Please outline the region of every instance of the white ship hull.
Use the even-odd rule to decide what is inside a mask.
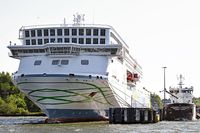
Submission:
[[[114,82],[110,83],[107,77],[102,77],[102,79],[97,79],[96,77],[80,76],[76,75],[72,76],[67,75],[45,74],[40,74],[42,75],[36,74],[38,75],[27,75],[15,76],[14,80],[16,84],[20,89],[23,92],[42,109],[49,118],[60,118],[69,119],[70,121],[75,120],[100,120],[108,118],[108,109],[112,107],[131,107],[135,102],[131,91],[125,88]]]

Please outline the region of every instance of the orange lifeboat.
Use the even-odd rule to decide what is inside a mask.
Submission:
[[[133,82],[133,74],[131,72],[127,71],[127,81],[129,81]]]

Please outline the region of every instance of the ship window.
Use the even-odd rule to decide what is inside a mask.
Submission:
[[[34,63],[34,65],[41,65],[42,60],[41,62],[41,60],[36,60]]]
[[[39,49],[39,53],[44,53],[46,51],[43,49]]]
[[[69,60],[61,60],[61,65],[68,65],[69,64]]]
[[[25,37],[30,37],[29,31],[27,31],[29,30],[25,31]]]
[[[84,44],[84,38],[79,38],[79,44]]]
[[[101,36],[105,36],[105,32],[106,34],[105,29],[101,29],[100,34]]]
[[[72,29],[72,35],[77,35],[77,29]]]
[[[58,36],[62,36],[62,29],[57,29],[57,34]]]
[[[81,60],[81,65],[88,65],[89,64],[89,60]]]
[[[38,53],[38,49],[35,49],[34,48],[33,53]]]
[[[105,44],[105,39],[103,38],[100,39],[100,44]]]
[[[48,29],[44,29],[44,36],[48,36]]]
[[[70,39],[68,38],[64,38],[64,42],[67,43],[71,42],[70,41]]]
[[[62,43],[62,38],[58,38],[57,41],[57,42]]]
[[[50,36],[55,36],[55,29],[50,29]]]
[[[77,38],[72,38],[72,43],[77,43]]]
[[[52,63],[52,65],[58,65],[60,61],[61,60],[53,60]]]
[[[111,54],[116,54],[117,50],[117,48],[112,48],[111,50]],[[139,76],[136,74],[135,74],[134,75],[134,78],[138,78],[136,77],[135,76]]]
[[[31,40],[32,45],[36,45],[36,40],[34,39]]]
[[[42,39],[38,39],[38,45],[41,45],[42,43]]]
[[[98,44],[98,38],[93,38],[93,44]]]
[[[80,36],[84,35],[84,29],[79,29],[79,35],[82,35]]]
[[[86,38],[86,44],[91,44],[91,38]]]
[[[93,29],[93,34],[94,36],[98,36],[98,29]]]
[[[31,30],[31,37],[35,37],[35,30]]]
[[[42,36],[42,30],[37,30],[37,36]]]
[[[30,45],[30,40],[26,40],[26,45]]]
[[[49,43],[49,39],[44,39],[44,44]]]
[[[86,35],[91,35],[91,29],[86,29]]]
[[[52,43],[56,42],[55,41],[55,38],[51,38],[50,41]]]
[[[69,29],[64,29],[64,33],[65,35],[69,35]]]

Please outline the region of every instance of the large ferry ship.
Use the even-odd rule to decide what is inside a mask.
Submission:
[[[116,31],[110,25],[84,24],[84,15],[75,14],[74,17],[74,24],[67,24],[65,23],[56,25],[24,26],[19,30],[19,38],[22,42],[22,45],[11,45],[7,47],[11,50],[10,57],[20,60],[19,68],[13,75],[13,82],[19,89],[37,105],[39,106],[50,119],[54,119],[68,121],[77,121],[100,120],[108,119],[108,110],[112,107],[134,107],[145,108],[150,107],[150,94],[141,86],[142,72],[141,67],[133,57],[133,52]]]
[[[171,121],[180,121],[191,120],[195,120],[196,118],[196,106],[193,102],[193,94],[192,96],[193,91],[193,87],[183,87],[183,79],[182,75],[180,75],[179,80],[180,80],[178,85],[180,86],[176,87],[170,87],[169,92],[168,92],[170,95],[170,103],[165,106],[165,119]]]

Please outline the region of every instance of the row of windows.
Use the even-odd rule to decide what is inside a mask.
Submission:
[[[49,47],[51,48],[39,49],[29,49],[17,50],[17,49],[15,50],[11,50],[12,54],[16,56],[18,56],[18,54],[23,54],[38,53],[44,53],[46,52],[48,54],[78,54],[79,52],[86,53],[88,52],[92,53],[91,52],[95,53],[98,52],[100,53],[105,52],[109,52],[111,54],[116,54],[118,49],[116,48],[84,48],[68,47]]]
[[[72,37],[73,36],[78,36],[76,35],[82,36],[86,35],[87,36],[92,36],[90,35],[97,36],[105,36],[106,34],[106,30],[104,29],[40,29],[36,30],[25,30],[25,37],[34,37],[38,36],[36,37],[49,36],[64,36],[62,35],[67,36],[69,36],[71,32]]]
[[[60,65],[58,64],[63,65],[68,65],[69,64],[69,60],[52,60],[52,65]],[[81,65],[88,65],[89,64],[89,60],[81,60]],[[35,66],[41,65],[42,61],[40,60],[36,60],[34,63]]]
[[[68,43],[72,42],[72,43],[87,44],[105,44],[105,38],[99,38],[101,39],[97,38],[56,38],[58,39],[52,38],[47,38],[43,39],[27,39],[25,43],[27,44],[25,45],[36,45],[36,44],[40,45],[48,43],[56,43],[54,42],[61,43]]]

